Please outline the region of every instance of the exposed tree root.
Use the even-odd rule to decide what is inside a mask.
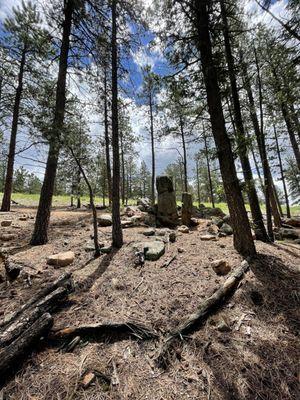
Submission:
[[[63,339],[78,336],[83,337],[87,337],[97,338],[102,336],[109,337],[119,337],[123,335],[126,337],[133,337],[142,340],[156,339],[158,336],[156,332],[145,326],[141,324],[129,321],[122,323],[117,323],[109,322],[101,324],[86,325],[82,325],[77,327],[68,327],[52,332],[51,339]]]
[[[237,268],[215,292],[203,302],[199,305],[198,309],[192,314],[175,330],[169,334],[163,342],[156,360],[156,362],[159,367],[166,368],[169,364],[169,352],[175,340],[182,337],[184,335],[192,332],[203,323],[212,312],[219,306],[223,304],[225,300],[229,298],[234,292],[245,273],[250,268],[248,263],[245,259],[239,268]]]

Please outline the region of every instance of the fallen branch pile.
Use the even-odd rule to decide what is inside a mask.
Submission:
[[[169,361],[169,352],[174,341],[178,338],[182,339],[183,335],[190,333],[203,323],[214,310],[233,294],[239,283],[242,279],[245,272],[250,268],[248,263],[245,259],[239,268],[237,268],[213,294],[201,303],[196,311],[192,314],[175,330],[171,332],[163,342],[156,360],[159,367],[167,368]]]
[[[60,305],[65,301],[70,291],[73,290],[73,283],[71,278],[71,274],[63,274],[62,276],[41,290],[27,302],[7,318],[0,324],[0,384],[4,378],[4,374],[10,373],[17,361],[23,358],[26,353],[34,344],[37,341],[49,331],[53,323],[53,319],[49,313],[54,311]]]

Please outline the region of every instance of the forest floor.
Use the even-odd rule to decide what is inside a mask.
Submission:
[[[141,341],[122,337],[84,338],[72,352],[63,352],[56,346],[46,340],[42,341],[0,393],[0,399],[29,400],[87,399],[152,400],[190,399],[233,400],[278,400],[299,399],[300,388],[298,375],[300,354],[299,337],[300,268],[300,246],[287,241],[270,245],[256,241],[258,255],[232,298],[192,334],[177,343],[168,370],[159,369],[154,360],[160,345],[160,340]],[[57,209],[52,212],[48,245],[33,247],[28,245],[33,228],[36,209],[14,207],[9,216],[13,221],[13,225],[1,230],[16,234],[16,239],[5,246],[22,248],[9,258],[23,266],[21,275],[7,287],[5,283],[0,284],[0,319],[24,303],[47,282],[67,271],[71,271],[75,284],[75,290],[61,309],[54,314],[54,328],[106,322],[138,321],[154,330],[162,337],[193,313],[201,302],[216,290],[226,277],[216,275],[211,266],[211,261],[222,258],[228,261],[232,269],[240,265],[242,260],[233,247],[232,237],[223,237],[213,241],[200,241],[200,236],[207,233],[207,220],[201,220],[199,225],[187,234],[177,232],[177,242],[167,244],[165,253],[158,261],[146,261],[142,268],[135,266],[134,243],[145,240],[142,227],[124,229],[124,247],[93,260],[92,253],[85,250],[86,244],[91,241],[92,228],[90,210]],[[68,250],[73,250],[76,256],[72,265],[59,268],[46,264],[46,256]],[[109,377],[114,376],[114,384],[110,384],[97,377],[86,389],[81,382],[86,371],[97,371]],[[111,227],[99,228],[100,243],[110,243]],[[25,214],[30,217],[25,222],[18,219]],[[0,221],[9,217],[7,213],[0,215]],[[0,264],[0,274],[4,275],[4,266]],[[165,268],[164,263],[172,258],[172,262]]]

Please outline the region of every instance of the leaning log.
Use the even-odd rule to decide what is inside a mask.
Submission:
[[[53,321],[52,317],[49,313],[45,313],[23,332],[22,332],[20,336],[9,345],[0,351],[0,386],[4,383],[5,376],[13,371],[13,369],[19,360],[23,358],[26,354],[40,338],[48,332],[52,325]]]
[[[54,331],[50,334],[52,339],[63,339],[78,336],[83,337],[118,336],[122,335],[139,339],[144,340],[150,339],[154,339],[158,337],[157,333],[145,326],[139,323],[131,322],[123,322],[117,323],[109,322],[101,324],[83,325],[76,327],[68,327]]]
[[[175,339],[180,338],[187,334],[191,333],[204,322],[212,312],[216,310],[217,307],[223,304],[225,300],[229,298],[234,292],[245,273],[250,268],[248,263],[245,259],[241,264],[241,266],[234,270],[221,286],[209,297],[200,304],[196,311],[192,314],[181,324],[173,331],[168,336],[164,341],[160,349],[160,351],[156,359],[157,364],[161,367],[166,367],[168,364],[168,353]]]
[[[14,321],[16,320],[19,315],[30,308],[34,307],[39,301],[47,296],[58,288],[61,287],[66,287],[69,291],[73,286],[71,277],[71,273],[65,273],[53,282],[52,281],[49,285],[42,289],[36,294],[27,302],[24,304],[7,318],[0,322],[0,328],[10,325]]]
[[[7,346],[15,340],[21,333],[27,329],[42,315],[48,312],[54,311],[61,303],[61,302],[67,298],[68,293],[67,289],[63,287],[59,287],[51,293],[49,294],[34,305],[34,308],[30,308],[24,311],[13,321],[8,325],[3,328],[0,332],[0,348]]]

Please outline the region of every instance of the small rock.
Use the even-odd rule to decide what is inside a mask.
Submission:
[[[214,235],[206,234],[208,235],[204,235],[200,236],[200,240],[205,241],[216,241],[217,239]]]
[[[213,217],[212,218],[212,223],[218,227],[219,229],[222,226],[223,222],[222,218],[215,216]]]
[[[112,250],[112,246],[110,245],[106,246],[101,247],[101,253],[107,254],[111,252]]]
[[[228,324],[227,324],[223,318],[217,323],[216,329],[221,332],[230,332],[231,330],[231,329]]]
[[[225,275],[229,273],[231,269],[230,265],[228,264],[226,260],[220,259],[219,260],[215,260],[211,262],[211,265],[213,269],[217,275]]]
[[[215,225],[210,225],[207,230],[208,233],[212,235],[217,235],[219,231],[218,227]]]
[[[180,247],[176,250],[178,250],[178,253],[183,253],[184,251],[184,249]]]
[[[11,226],[12,222],[12,220],[5,220],[1,221],[1,226],[6,227],[7,227]]]
[[[111,226],[112,224],[112,216],[109,214],[102,214],[97,217],[98,225],[98,226],[103,227]]]
[[[16,239],[16,235],[15,235],[11,233],[5,233],[0,235],[0,240],[5,241],[10,241]]]
[[[178,227],[178,231],[182,233],[189,233],[189,228],[187,226],[183,225]]]
[[[159,259],[165,252],[165,244],[163,241],[159,240],[153,240],[151,241],[143,242],[135,244],[134,247],[136,250],[143,251],[145,256],[145,259],[151,261],[155,261]]]
[[[169,240],[172,244],[173,243],[176,241],[176,233],[173,231],[169,233]]]
[[[20,216],[19,219],[21,221],[27,221],[28,220],[28,216]]]
[[[74,252],[70,251],[66,252],[65,252],[52,255],[47,257],[47,264],[62,267],[66,266],[70,264],[74,261],[75,257],[75,256]]]
[[[93,372],[89,371],[91,372],[87,372],[84,376],[82,380],[82,385],[84,389],[85,387],[85,389],[89,387],[94,380],[96,379],[96,375]]]
[[[221,226],[220,231],[220,232],[225,234],[227,235],[231,235],[233,234],[233,230],[231,226],[229,224],[225,223]]]
[[[151,236],[155,235],[155,229],[151,228],[148,229],[142,232],[143,235],[146,236]]]
[[[130,219],[126,219],[128,220],[122,220],[121,223],[122,228],[128,228],[134,226],[134,221]]]
[[[157,229],[156,231],[156,235],[159,236],[164,236],[169,233],[169,229]]]

